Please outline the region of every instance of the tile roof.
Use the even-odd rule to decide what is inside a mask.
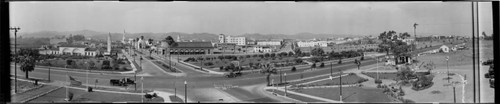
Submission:
[[[212,43],[210,42],[176,42],[177,44],[178,45],[173,47],[175,48],[213,48]]]
[[[72,44],[63,44],[59,47],[86,47],[86,45]]]

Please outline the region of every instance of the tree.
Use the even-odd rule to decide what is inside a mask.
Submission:
[[[270,55],[269,53],[265,53],[265,55],[263,55],[267,58],[271,56]]]
[[[302,50],[301,52],[300,48],[296,48],[295,47],[294,52],[296,55],[301,55],[302,54]]]
[[[289,53],[288,51],[288,56],[293,56],[294,54],[291,50]]]
[[[272,53],[271,52],[270,57],[274,57],[273,58],[276,56],[276,53]]]
[[[35,70],[35,64],[38,59],[36,59],[40,56],[38,50],[32,49],[25,49],[21,48],[18,53],[17,55],[19,55],[16,57],[19,57],[20,69],[21,71],[25,72],[25,76],[28,80],[29,76],[28,73]]]
[[[320,56],[324,54],[324,52],[322,48],[313,48],[315,49],[311,50],[311,55],[316,56]]]
[[[338,64],[342,64],[342,57],[340,57],[338,63]]]
[[[303,62],[303,60],[299,58],[297,58],[293,60],[298,64]]]
[[[402,81],[403,81],[403,85],[404,84],[410,80],[411,79],[416,77],[415,72],[410,69],[409,66],[404,66],[400,68],[397,73],[397,78]]]
[[[72,40],[77,41],[81,41],[85,40],[85,36],[83,35],[75,35],[71,37]]]
[[[387,52],[386,53],[388,56],[389,54],[389,52],[392,45],[392,41],[397,39],[394,39],[396,32],[394,31],[389,31],[387,32],[385,31],[379,35],[378,39],[382,41],[383,42],[379,44],[379,48]]]
[[[294,72],[296,71],[296,67],[294,67],[296,66],[292,67],[291,71]]]
[[[175,41],[171,36],[167,36],[165,39],[165,41],[166,41],[168,45],[173,46],[173,45],[175,42]]]
[[[311,68],[316,68],[316,63],[313,63],[311,66]]]
[[[323,63],[321,63],[319,67],[321,68],[325,67],[325,64]]]

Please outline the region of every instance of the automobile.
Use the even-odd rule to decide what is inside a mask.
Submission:
[[[489,81],[490,83],[490,87],[493,88],[494,88],[494,79],[492,77]]]
[[[485,65],[489,65],[493,64],[493,59],[490,59],[485,61],[481,64]]]
[[[121,79],[110,79],[110,85],[117,86],[128,86],[128,84],[135,84],[135,81],[130,79],[131,78],[125,78]]]
[[[237,77],[242,75],[242,73],[241,72],[237,72],[235,73],[231,72],[225,75],[225,76],[229,78]]]
[[[494,64],[491,64],[489,69],[488,73],[485,74],[485,78],[494,78]]]

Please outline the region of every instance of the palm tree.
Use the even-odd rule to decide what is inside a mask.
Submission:
[[[36,60],[38,60],[37,57],[39,57],[39,53],[38,50],[30,49],[20,49],[17,57],[18,57],[20,65],[21,65],[20,68],[21,71],[25,72],[25,76],[28,80],[29,76],[28,73],[35,70],[34,66],[35,67]]]

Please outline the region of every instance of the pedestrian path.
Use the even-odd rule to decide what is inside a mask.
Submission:
[[[301,96],[310,98],[323,101],[330,103],[343,103],[345,102],[333,100],[320,97],[310,95],[301,93],[299,93],[292,91],[288,90],[287,93],[289,93]],[[279,91],[283,91],[284,93],[284,88],[278,87],[279,88],[273,87],[266,87],[265,90],[270,89],[274,89]]]

